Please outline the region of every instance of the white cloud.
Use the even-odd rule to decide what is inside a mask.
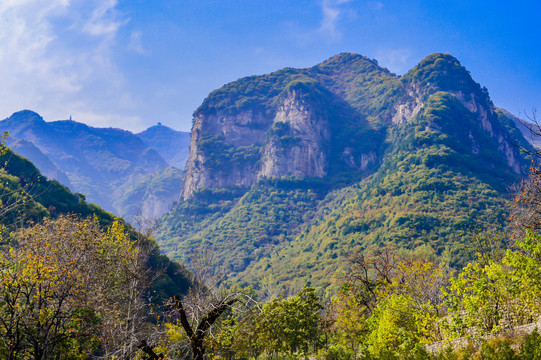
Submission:
[[[322,0],[321,4],[321,8],[323,17],[319,31],[327,36],[329,40],[333,41],[341,39],[341,32],[337,28],[338,23],[342,18],[343,12],[340,8],[340,5],[350,2],[352,0]]]
[[[84,23],[83,30],[90,35],[99,36],[114,36],[118,30],[127,20],[123,21],[119,21],[114,7],[117,5],[117,0],[104,0],[92,10],[90,18]]]
[[[117,118],[126,121],[139,121],[133,117],[111,114],[117,111],[119,105],[129,108],[130,96],[124,88],[124,80],[114,63],[114,50],[117,43],[117,34],[128,21],[116,10],[117,0],[0,0],[0,110],[0,119],[22,109],[30,109],[38,112],[47,120],[66,118],[71,114],[79,116],[77,120],[94,125],[116,125]]]

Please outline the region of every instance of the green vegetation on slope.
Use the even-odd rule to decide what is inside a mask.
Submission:
[[[481,128],[475,115],[468,111],[453,94],[439,92],[432,95],[416,118],[409,122],[389,129],[386,141],[388,151],[377,173],[362,183],[330,192],[323,202],[329,186],[321,186],[318,196],[309,197],[306,191],[287,192],[262,185],[273,183],[269,180],[258,183],[235,205],[231,203],[184,238],[170,238],[168,250],[171,255],[189,261],[191,252],[203,246],[213,246],[226,265],[234,271],[233,278],[256,286],[264,279],[284,291],[298,290],[306,283],[327,287],[337,283],[342,274],[345,258],[356,249],[367,249],[393,243],[401,247],[412,248],[429,243],[439,254],[447,253],[454,266],[464,265],[472,256],[469,244],[469,233],[478,229],[502,230],[508,214],[502,195],[517,176],[508,165],[504,154],[498,151],[498,143]],[[504,116],[494,123],[494,131],[513,129]],[[309,188],[311,181],[299,179],[295,182]],[[325,211],[321,210],[326,202],[334,204]],[[176,222],[188,221],[177,214]],[[173,250],[173,243],[179,244],[178,250]],[[349,195],[340,198],[341,191]],[[188,200],[181,208],[193,200]]]
[[[227,214],[181,244],[174,256],[179,256],[183,259],[188,259],[202,252],[204,248],[210,247],[215,251],[220,262],[226,264],[229,270],[236,272],[244,270],[249,264],[271,253],[274,247],[282,243],[291,241],[298,232],[301,225],[309,220],[317,204],[325,190],[326,185],[318,179],[310,180],[288,179],[271,179],[260,181],[247,192]]]
[[[268,75],[241,79],[211,93],[195,114],[203,116],[213,112],[272,111],[282,96],[293,89],[305,104],[327,118],[331,135],[329,146],[330,169],[316,196],[309,195],[310,179],[296,179],[297,184],[307,183],[294,191],[268,186],[269,180],[258,182],[239,200],[240,194],[225,201],[211,197],[203,203],[196,197],[179,204],[178,208],[163,218],[158,236],[167,253],[188,262],[201,247],[212,246],[232,273],[230,278],[252,285],[260,286],[263,279],[285,292],[297,291],[306,283],[325,287],[337,285],[346,259],[355,249],[370,249],[391,243],[409,249],[429,243],[439,255],[444,253],[454,266],[464,265],[472,256],[468,233],[480,229],[501,230],[508,215],[505,199],[508,187],[519,178],[518,171],[528,163],[513,146],[528,146],[512,122],[502,112],[493,110],[487,91],[474,81],[459,61],[447,54],[430,55],[404,76],[398,77],[379,67],[376,62],[354,54],[340,54],[315,67],[306,69],[284,69]],[[223,169],[233,162],[231,156],[222,158],[222,154],[235,154],[226,137],[204,137],[209,162],[216,160]],[[286,145],[294,143],[295,139],[285,125],[273,124],[267,133]],[[392,124],[391,119],[397,111],[397,104],[416,115],[408,122]],[[240,109],[232,104],[252,95],[251,101],[260,105]],[[365,168],[351,166],[350,153],[357,162],[362,159]],[[199,205],[198,216],[187,210]],[[205,189],[209,194],[220,191]]]
[[[74,194],[55,180],[47,180],[30,161],[8,150],[4,155],[0,156],[0,163],[5,165],[0,171],[1,222],[5,227],[5,233],[28,225],[32,222],[38,222],[45,218],[56,218],[61,215],[74,214],[82,218],[96,216],[101,226],[105,228],[112,225],[117,217],[96,205],[85,201],[85,196],[78,193]],[[128,224],[124,224],[131,237],[135,239],[141,239],[143,247],[154,249],[148,261],[148,267],[157,275],[152,287],[156,293],[156,298],[164,299],[187,291],[190,284],[189,276],[187,270],[159,253],[158,246],[153,239],[141,235],[135,232]]]
[[[518,178],[506,164],[504,155],[498,152],[489,136],[473,124],[474,118],[453,95],[446,93],[435,93],[415,120],[392,129],[388,140],[394,144],[377,173],[358,191],[319,223],[311,226],[288,245],[250,267],[238,277],[252,283],[270,275],[277,286],[298,288],[299,284],[308,282],[326,287],[336,283],[343,271],[343,260],[356,249],[386,246],[389,242],[408,249],[429,243],[439,254],[450,250],[452,265],[462,265],[469,260],[468,234],[479,229],[502,230],[508,214],[506,202],[502,196],[507,186]],[[476,143],[469,137],[472,133]]]
[[[137,176],[129,182],[119,187],[121,195],[113,204],[117,209],[122,209],[123,213],[121,215],[130,221],[135,220],[139,217],[154,220],[166,212],[171,209],[172,204],[179,198],[182,180],[183,172],[177,168],[172,167],[168,167],[151,174],[146,174]]]

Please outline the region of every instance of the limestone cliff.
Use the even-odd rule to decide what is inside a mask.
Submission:
[[[502,127],[495,111],[494,105],[490,99],[487,89],[482,87],[473,80],[469,72],[453,57],[448,54],[434,54],[426,58],[418,65],[401,78],[407,95],[401,98],[394,108],[395,113],[392,118],[393,124],[399,124],[410,120],[417,115],[431,95],[439,91],[443,91],[453,94],[467,110],[473,114],[477,120],[476,125],[497,142],[497,149],[505,158],[509,167],[517,174],[521,172],[521,164],[519,150],[514,144],[514,140],[510,138],[508,131]],[[478,138],[477,140],[470,130],[469,138],[471,142],[471,153],[479,153]]]
[[[467,70],[453,56],[446,54],[434,54],[427,57],[405,75],[399,77],[378,66],[376,61],[354,54],[340,54],[312,68],[304,69],[284,69],[271,74],[241,79],[211,93],[195,113],[189,153],[181,196],[185,201],[199,188],[243,187],[248,188],[261,178],[290,176],[297,177],[353,177],[362,178],[366,172],[376,169],[386,150],[385,136],[391,128],[408,123],[422,112],[431,96],[440,92],[452,94],[476,120],[472,125],[457,118],[457,126],[472,126],[480,129],[491,138],[499,155],[505,158],[508,166],[517,174],[521,171],[522,161],[506,127],[502,125],[502,117],[495,110],[486,90],[473,80]],[[477,130],[471,130],[463,141],[469,142],[471,154],[479,154],[485,145]]]
[[[328,154],[330,141],[329,124],[324,112],[315,110],[311,104],[302,101],[298,92],[292,91],[287,94],[275,117],[271,130],[264,145],[260,170],[257,177],[278,177],[288,175],[303,177],[323,177],[327,175],[328,161]]]
[[[182,195],[183,199],[187,199],[198,188],[211,187],[249,187],[259,179],[265,177],[297,176],[302,177],[323,177],[327,175],[330,136],[328,120],[324,112],[302,97],[302,92],[292,89],[284,94],[276,112],[273,117],[265,117],[262,113],[249,110],[233,116],[220,113],[209,116],[200,115],[195,117]]]
[[[257,167],[258,149],[265,137],[265,129],[269,128],[271,122],[260,114],[252,111],[247,111],[233,116],[220,113],[209,116],[199,115],[194,118],[190,148],[181,195],[182,199],[187,199],[197,188],[205,188],[237,186],[244,187],[250,186],[256,181]],[[251,152],[252,157],[248,159],[240,158],[233,162],[230,158],[225,159],[226,162],[221,161],[225,155],[236,150],[245,150],[248,144],[256,145]]]

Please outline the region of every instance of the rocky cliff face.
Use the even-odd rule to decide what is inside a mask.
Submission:
[[[353,54],[341,54],[311,69],[286,69],[264,76],[241,79],[210,94],[195,115],[188,159],[181,197],[186,201],[198,188],[249,187],[261,178],[286,176],[323,178],[341,172],[361,173],[379,162],[385,151],[384,131],[409,122],[420,114],[431,96],[439,92],[452,93],[477,120],[475,126],[480,128],[497,143],[497,151],[506,159],[508,166],[518,174],[521,170],[521,161],[518,152],[498,116],[486,90],[474,81],[467,70],[453,57],[447,54],[436,54],[429,56],[404,76],[398,77],[379,67],[375,61]],[[470,131],[469,138],[472,154],[478,154],[484,147],[477,131]]]
[[[501,126],[493,104],[486,89],[481,87],[471,77],[468,71],[454,58],[447,54],[434,54],[426,58],[417,66],[405,75],[402,79],[408,96],[403,97],[394,108],[393,123],[398,124],[406,122],[414,118],[423,107],[430,96],[439,91],[443,91],[453,94],[467,110],[473,114],[477,120],[477,125],[487,134],[497,142],[497,149],[506,159],[508,165],[518,175],[521,171],[521,167],[519,150],[514,144],[514,140],[509,138],[509,133]],[[470,132],[471,148],[472,153],[477,154],[480,150],[478,139]]]
[[[261,167],[257,177],[278,177],[288,175],[303,177],[323,177],[327,175],[328,161],[328,154],[330,141],[329,124],[324,112],[313,108],[311,104],[303,102],[298,92],[292,91],[287,94],[274,119],[272,130],[269,134],[265,144],[261,160]]]
[[[256,180],[257,169],[254,163],[240,162],[233,162],[214,164],[212,156],[223,156],[226,150],[240,148],[247,144],[261,145],[265,136],[265,131],[260,128],[268,128],[270,121],[264,118],[261,114],[247,111],[233,116],[219,113],[211,116],[198,115],[194,119],[190,144],[190,151],[186,167],[186,171],[181,193],[182,199],[187,199],[197,188],[207,188],[237,186],[245,187],[253,184]],[[215,144],[211,143],[211,148],[206,148],[205,145],[214,141],[219,144],[218,148],[214,149]]]
[[[262,113],[249,110],[233,116],[220,113],[209,116],[199,115],[195,117],[182,194],[183,199],[188,199],[196,189],[206,187],[210,188],[235,186],[242,187],[249,187],[259,179],[265,177],[297,176],[302,177],[323,177],[327,175],[330,136],[328,120],[324,112],[302,98],[302,93],[297,90],[291,90],[284,95],[274,117],[265,117]],[[212,157],[223,155],[227,151],[226,163],[214,164]],[[207,148],[207,141],[215,141],[209,145],[219,148]]]

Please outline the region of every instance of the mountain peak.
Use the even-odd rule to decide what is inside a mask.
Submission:
[[[24,110],[13,113],[8,119],[19,122],[45,122],[41,116],[37,113],[33,111],[29,110]]]
[[[433,54],[426,56],[423,60],[419,61],[421,62],[417,65],[421,67],[436,63],[437,62],[446,62],[450,64],[456,64],[460,65],[460,63],[457,58],[456,58],[452,55],[448,53],[433,53]]]
[[[356,53],[344,52],[335,55],[328,59],[321,64],[338,63],[342,64],[360,61],[367,61],[373,63],[373,64],[378,65],[378,64],[377,60],[368,58],[368,57]]]
[[[378,61],[359,54],[353,53],[346,52],[335,55],[324,61],[315,67],[322,68],[338,68],[345,69],[343,68],[361,67],[365,69],[372,68],[372,69],[387,70],[379,66]]]
[[[429,87],[444,91],[461,91],[467,93],[479,93],[482,87],[474,81],[469,71],[454,57],[447,53],[435,53],[426,57],[416,66],[403,76],[403,79],[417,84],[423,87]]]
[[[174,134],[179,132],[169,127],[164,125],[160,122],[158,122],[157,125],[152,126],[141,132],[136,134],[136,135],[145,137],[152,136],[151,134]]]

